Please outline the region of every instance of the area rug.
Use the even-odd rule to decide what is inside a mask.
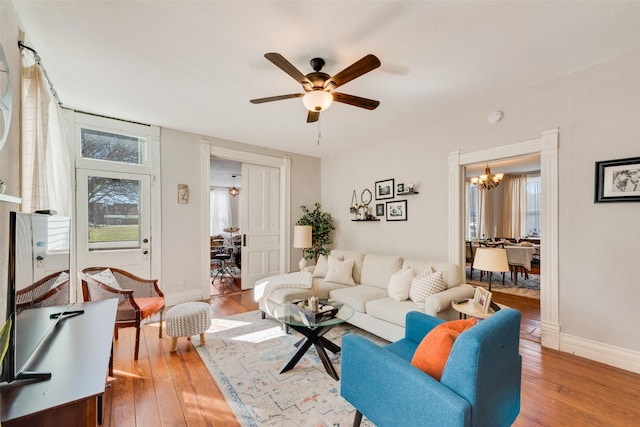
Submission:
[[[224,318],[213,318],[210,329],[206,332],[207,346],[196,345],[196,349],[236,415],[242,426],[285,426],[308,427],[325,426],[331,427],[352,425],[356,409],[340,396],[340,382],[333,379],[327,374],[314,348],[310,349],[294,368],[282,374],[277,373],[293,352],[295,343],[303,337],[293,330],[291,334],[285,334],[279,322],[269,318],[262,320],[258,310]],[[343,334],[354,333],[362,335],[380,344],[386,344],[384,340],[351,325],[345,324],[334,327],[325,337],[340,346]],[[335,355],[327,351],[336,370],[340,376],[340,353]],[[363,419],[362,426],[373,426],[368,420]]]
[[[530,298],[540,299],[540,275],[529,274],[526,281],[523,276],[518,276],[517,285],[512,282],[510,273],[505,273],[505,285],[502,284],[502,277],[501,273],[493,273],[492,282],[492,291],[517,295]],[[469,279],[469,267],[466,268],[465,282],[475,286],[480,286],[488,289],[488,281],[486,274],[482,281],[479,280],[479,271],[475,270],[473,275],[474,279]]]

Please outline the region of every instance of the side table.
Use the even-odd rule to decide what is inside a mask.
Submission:
[[[481,308],[474,304],[473,300],[469,300],[464,302],[456,304],[455,301],[451,303],[452,308],[460,314],[460,318],[467,318],[467,316],[475,317],[481,319],[485,319],[496,313],[491,307],[487,313],[483,312]],[[502,304],[496,303],[500,308],[507,308],[507,306]]]

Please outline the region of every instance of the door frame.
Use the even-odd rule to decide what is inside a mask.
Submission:
[[[450,195],[448,208],[449,218],[449,261],[460,266],[464,278],[465,255],[464,246],[464,170],[467,165],[490,162],[494,160],[510,158],[539,153],[541,154],[541,225],[544,235],[541,251],[540,304],[541,334],[541,342],[543,346],[559,350],[560,346],[558,265],[558,143],[559,129],[544,130],[539,138],[476,152],[462,153],[458,150],[449,153],[449,171],[448,186]]]
[[[279,258],[279,269],[281,274],[290,270],[290,223],[291,219],[290,208],[290,200],[291,158],[287,155],[280,157],[259,154],[217,146],[211,140],[201,139],[201,174],[203,179],[202,192],[201,230],[206,230],[202,233],[201,250],[202,298],[207,300],[210,296],[210,246],[209,225],[210,219],[210,161],[211,157],[278,168],[280,172],[280,234],[279,243],[280,247]]]

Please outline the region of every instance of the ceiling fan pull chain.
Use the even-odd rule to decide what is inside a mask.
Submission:
[[[317,123],[318,131],[318,135],[317,144],[319,147],[321,136],[321,129],[320,125],[321,121],[319,117]]]

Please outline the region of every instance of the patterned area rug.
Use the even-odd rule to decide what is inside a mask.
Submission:
[[[258,311],[212,320],[212,325],[206,333],[207,343],[205,347],[196,345],[196,349],[222,391],[241,424],[245,426],[352,426],[355,409],[339,395],[340,383],[327,374],[314,348],[310,349],[293,369],[282,374],[278,373],[294,350],[294,345],[302,336],[294,331],[289,335],[285,334],[280,324],[271,318],[261,319]],[[347,333],[358,333],[380,344],[387,342],[350,324],[335,326],[325,337],[340,346],[342,336]],[[340,376],[340,352],[336,355],[326,351]],[[367,419],[363,419],[362,426],[371,426]],[[198,339],[194,339],[194,343],[199,343]]]
[[[505,285],[502,284],[502,277],[501,273],[493,273],[492,282],[492,291],[518,295],[530,298],[540,299],[540,275],[529,274],[526,281],[522,275],[518,276],[517,285],[512,282],[510,273],[505,273]],[[488,280],[486,274],[481,282],[479,279],[479,272],[475,269],[473,275],[474,279],[469,279],[469,267],[466,268],[466,282],[474,286],[480,286],[488,289]]]

